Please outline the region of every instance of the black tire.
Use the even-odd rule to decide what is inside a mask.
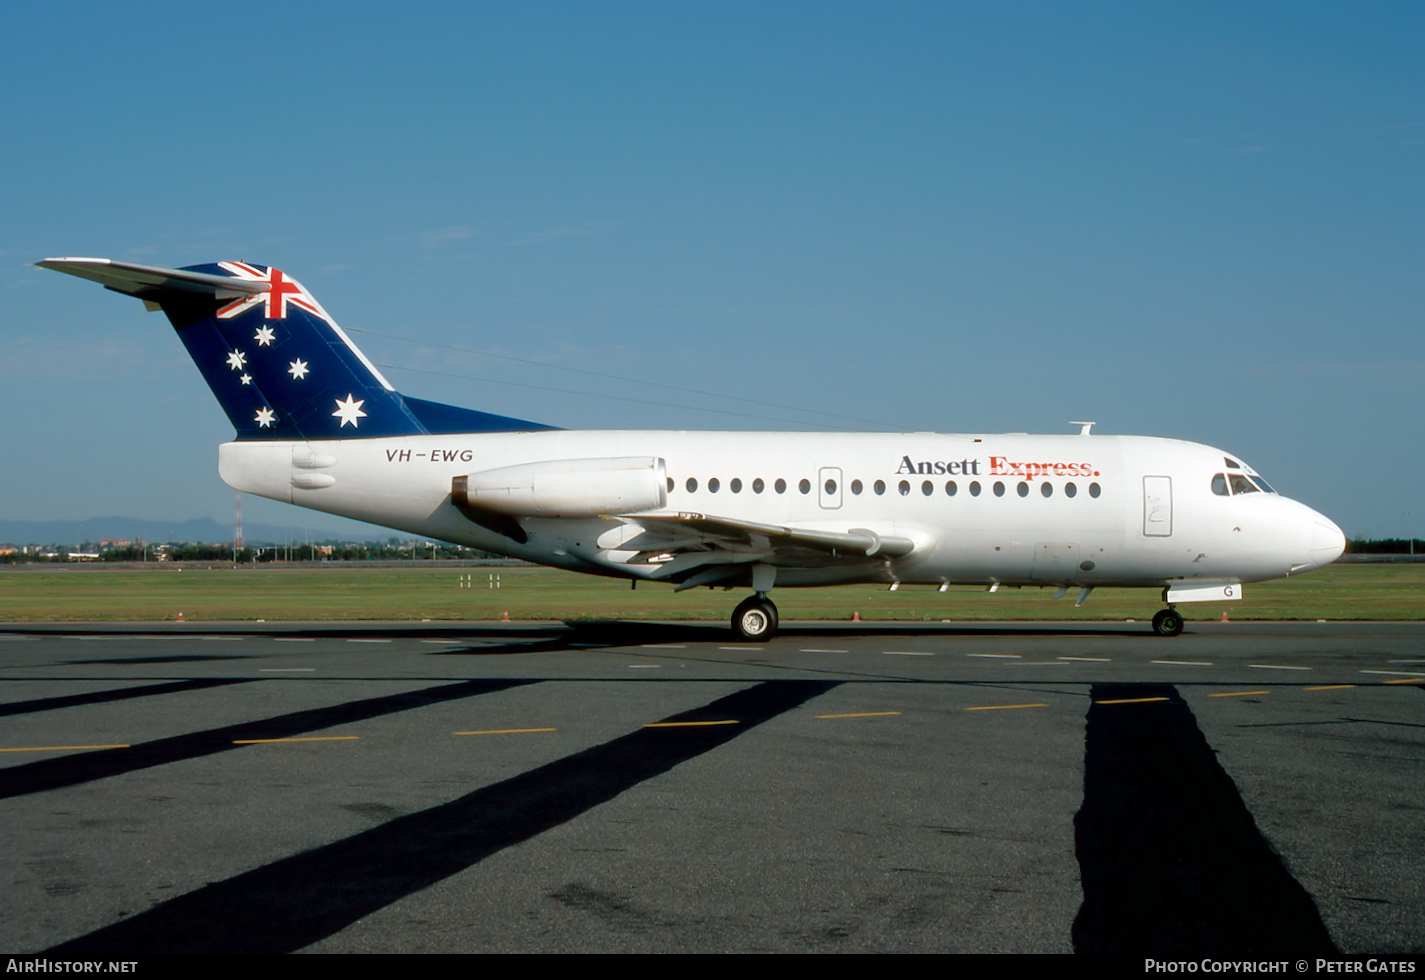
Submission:
[[[1180,613],[1173,609],[1165,609],[1158,612],[1154,617],[1152,623],[1154,632],[1160,636],[1169,637],[1178,636],[1183,631],[1184,621]]]
[[[778,623],[776,607],[768,600],[754,596],[745,600],[736,607],[731,619],[732,628],[740,640],[751,642],[765,642],[775,634]]]

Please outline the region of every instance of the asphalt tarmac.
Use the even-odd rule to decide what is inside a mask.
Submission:
[[[738,644],[724,626],[682,624],[186,624],[0,626],[0,951],[98,957],[161,952],[947,951],[957,952],[1115,952],[1162,958],[1425,952],[1425,623],[1207,623],[1165,640],[1141,624],[786,624],[770,644]]]

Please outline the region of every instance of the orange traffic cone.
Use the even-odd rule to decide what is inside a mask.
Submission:
[[[1221,622],[1229,622],[1228,611],[1224,610],[1221,618]]]
[[[177,615],[177,622],[184,622],[184,617],[182,611],[179,611]]]
[[[860,622],[861,618],[858,611],[854,611],[852,621],[855,622]]]
[[[508,611],[505,611],[502,616],[502,621],[509,621],[510,617]]]

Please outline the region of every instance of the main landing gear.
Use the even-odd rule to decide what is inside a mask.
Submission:
[[[1184,623],[1182,616],[1173,606],[1160,611],[1153,617],[1152,624],[1154,632],[1160,636],[1169,637],[1177,636],[1183,631]]]
[[[734,631],[742,641],[763,642],[769,640],[775,633],[778,627],[778,612],[774,603],[763,594],[758,594],[746,599],[737,606],[732,615],[731,622]]]

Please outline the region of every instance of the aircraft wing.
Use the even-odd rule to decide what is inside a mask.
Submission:
[[[35,264],[39,267],[61,272],[99,283],[108,289],[142,298],[160,291],[176,291],[210,295],[218,299],[235,299],[270,291],[271,286],[269,282],[251,281],[221,275],[119,262],[102,258],[66,258],[47,258]]]
[[[633,533],[622,542],[622,549],[637,550],[642,561],[662,560],[653,578],[680,582],[677,591],[737,576],[741,572],[736,566],[754,563],[803,565],[809,557],[821,562],[903,557],[915,549],[915,542],[905,537],[884,535],[862,527],[842,531],[769,524],[687,512],[675,514],[637,514],[620,517]]]

